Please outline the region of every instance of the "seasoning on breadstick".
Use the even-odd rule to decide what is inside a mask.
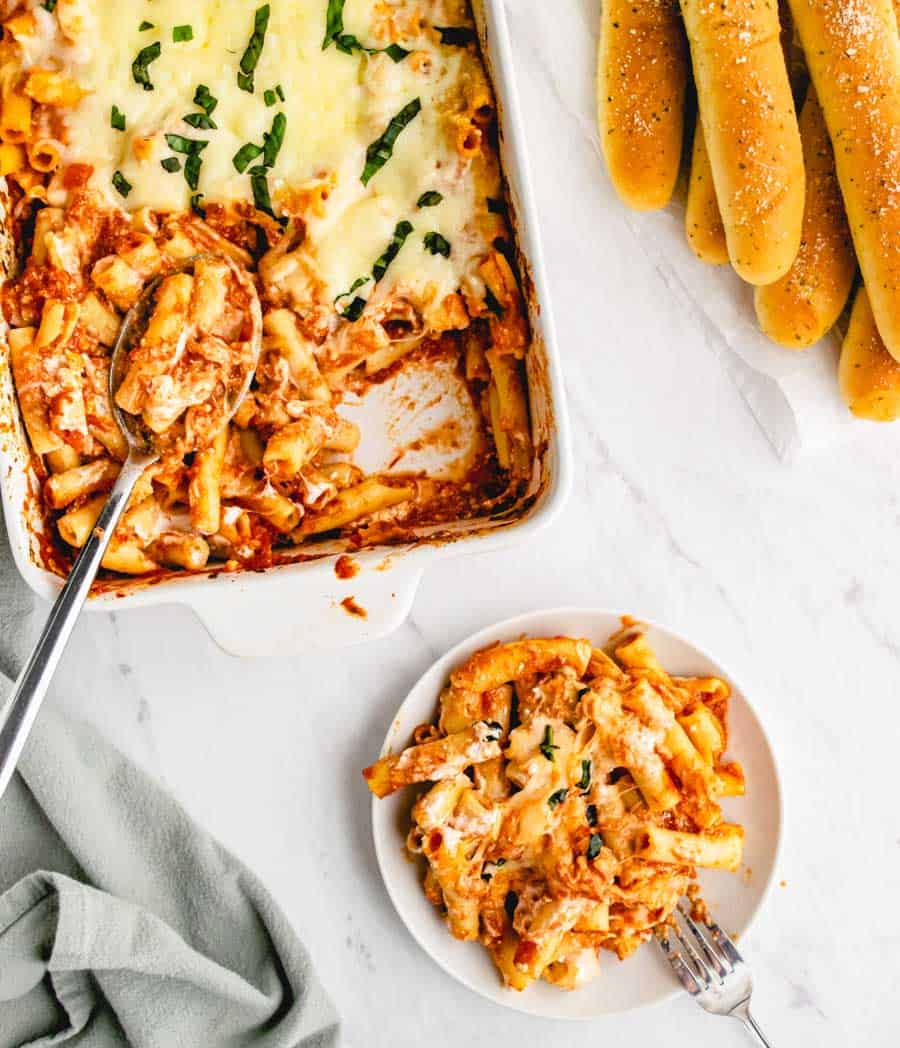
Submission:
[[[873,421],[886,422],[895,421],[900,415],[900,365],[888,352],[879,334],[866,288],[861,286],[855,298],[847,334],[842,347],[839,369],[839,381],[842,397],[852,413],[857,417]]]
[[[732,265],[742,278],[754,285],[770,284],[781,278],[792,265],[800,244],[804,202],[804,174],[802,149],[793,98],[781,44],[777,0],[680,0],[693,61],[701,119]]]
[[[900,361],[900,38],[891,0],[791,0],[792,12],[835,151],[836,168],[858,260],[879,331],[890,354]]]
[[[850,296],[857,267],[852,241],[834,166],[834,155],[822,112],[814,88],[810,85],[800,118],[806,173],[806,197],[801,244],[797,257],[788,273],[776,283],[755,289],[756,313],[763,332],[776,342],[789,348],[806,348],[821,339],[836,323]]]
[[[701,123],[698,117],[696,124],[693,145],[685,215],[685,230],[690,245],[698,259],[708,264],[719,265],[727,263],[729,259],[724,227],[716,195],[709,158]]]
[[[683,135],[684,99],[688,68],[688,55],[678,0],[604,0],[598,59],[597,97],[601,144],[611,180],[622,201],[638,211],[664,208],[670,200],[679,174]]]

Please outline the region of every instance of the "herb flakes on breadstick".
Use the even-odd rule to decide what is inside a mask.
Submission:
[[[690,246],[699,260],[711,265],[723,265],[729,261],[725,230],[717,200],[713,178],[701,122],[698,116],[695,128],[685,214],[685,230]]]
[[[670,202],[679,173],[683,134],[685,88],[688,74],[688,55],[678,0],[604,0],[598,58],[597,94],[600,140],[611,181],[624,204],[638,210],[659,210]]]
[[[858,259],[872,309],[884,344],[893,357],[900,361],[900,39],[891,0],[790,0],[794,19],[834,148],[836,167]]]
[[[880,422],[891,422],[900,417],[900,365],[888,352],[879,334],[866,288],[860,287],[855,298],[848,330],[842,346],[839,369],[839,381],[841,394],[850,411],[859,418]]]
[[[754,285],[770,284],[781,278],[789,269],[799,249],[804,205],[804,172],[801,142],[790,84],[781,44],[781,31],[776,0],[680,0],[693,61],[701,119],[732,265],[742,278]]]
[[[813,345],[834,326],[844,309],[851,293],[857,268],[852,241],[834,165],[834,155],[822,112],[814,88],[810,85],[800,118],[800,127],[806,171],[806,199],[800,250],[789,272],[775,284],[755,289],[756,312],[763,333],[784,347],[800,349]]]

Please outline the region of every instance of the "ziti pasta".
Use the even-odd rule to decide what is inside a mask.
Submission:
[[[0,4],[0,173],[5,177],[22,269],[2,291],[12,369],[25,425],[43,477],[45,505],[65,546],[83,544],[126,451],[108,402],[108,362],[123,316],[151,281],[161,278],[152,346],[138,349],[116,402],[167,437],[167,451],[140,481],[118,537],[130,552],[113,570],[141,574],[168,568],[265,566],[313,537],[332,531],[438,523],[500,510],[520,496],[530,478],[533,458],[524,364],[530,337],[518,280],[497,155],[495,107],[468,4],[462,0],[237,0],[183,5],[173,0],[8,2]],[[361,434],[340,412],[341,402],[406,367],[429,368],[440,360],[456,367],[479,420],[478,453],[462,479],[443,480],[397,471],[366,476],[353,460]],[[212,407],[229,375],[225,356],[241,345],[241,285],[253,284],[262,303],[263,347],[253,386],[230,424],[222,430]],[[197,254],[209,258],[190,275],[173,272]]]
[[[561,637],[522,640],[481,649],[453,672],[440,697],[438,721],[418,727],[412,745],[401,753],[383,757],[363,773],[372,792],[382,798],[406,786],[426,784],[413,804],[408,851],[424,859],[424,890],[456,938],[481,942],[489,951],[506,985],[519,991],[541,978],[563,989],[577,989],[599,973],[599,950],[611,950],[624,960],[666,923],[683,894],[696,898],[696,866],[736,871],[742,859],[743,828],[725,821],[719,800],[745,792],[742,766],[724,759],[729,686],[721,679],[671,677],[658,662],[639,625],[623,619],[623,628],[599,650],[587,640]]]

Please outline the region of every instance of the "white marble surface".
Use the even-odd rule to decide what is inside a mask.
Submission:
[[[714,334],[636,241],[602,174],[587,113],[565,108],[523,0],[507,0],[576,437],[578,478],[564,519],[522,549],[439,564],[426,574],[408,623],[391,638],[334,655],[243,662],[222,654],[184,608],[161,608],[83,618],[61,669],[55,701],[96,723],[164,780],[188,808],[265,878],[305,938],[342,1013],[347,1045],[399,1046],[454,1046],[631,1044],[638,1048],[748,1045],[741,1028],[706,1016],[688,999],[586,1028],[533,1020],[491,1005],[451,982],[417,947],[398,921],[379,881],[370,838],[368,797],[358,770],[375,756],[392,715],[411,683],[445,647],[492,621],[535,607],[574,603],[619,608],[674,623],[747,681],[779,747],[788,809],[780,886],[743,945],[757,976],[757,1014],[776,1045],[895,1046],[900,1039],[896,1002],[900,993],[900,822],[893,794],[900,727],[900,619],[897,614],[900,568],[894,530],[900,523],[900,431],[861,429],[857,439],[787,467],[776,458],[724,365]],[[575,63],[570,73],[588,83],[590,70]],[[586,33],[597,24],[584,3]]]

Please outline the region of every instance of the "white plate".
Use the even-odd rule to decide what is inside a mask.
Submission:
[[[390,899],[416,941],[445,971],[475,992],[499,1004],[537,1016],[570,1019],[591,1019],[661,1002],[682,991],[653,943],[644,944],[627,962],[619,962],[612,952],[602,951],[603,974],[580,991],[566,992],[540,981],[521,993],[505,988],[487,952],[480,944],[455,941],[422,891],[418,866],[409,860],[404,845],[414,789],[410,788],[383,800],[373,799],[373,831],[376,854]],[[779,851],[782,820],[781,792],[772,748],[757,714],[737,681],[703,651],[671,631],[652,624],[647,635],[666,670],[679,675],[718,675],[730,682],[733,692],[729,712],[728,757],[742,762],[747,776],[747,797],[726,800],[723,806],[729,818],[745,826],[744,867],[736,874],[708,870],[700,876],[704,896],[718,922],[730,933],[743,935],[769,892]],[[402,704],[388,734],[381,754],[398,751],[409,744],[414,727],[435,717],[439,692],[454,668],[477,649],[496,641],[507,642],[525,635],[536,637],[557,635],[582,636],[601,644],[621,626],[619,612],[572,608],[528,613],[480,631],[453,648],[425,673]]]

